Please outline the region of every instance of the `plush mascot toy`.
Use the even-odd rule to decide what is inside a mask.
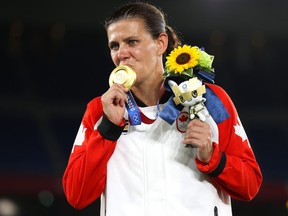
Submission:
[[[212,134],[212,140],[214,137],[218,137],[218,129],[217,125],[209,113],[207,109],[204,104],[206,100],[203,96],[204,93],[205,95],[206,89],[205,85],[203,85],[202,81],[197,78],[198,77],[194,77],[182,82],[178,85],[176,82],[171,79],[167,80],[170,87],[174,94],[174,96],[173,100],[176,105],[180,104],[183,106],[189,107],[189,116],[190,120],[192,120],[196,118],[206,122],[210,125]]]

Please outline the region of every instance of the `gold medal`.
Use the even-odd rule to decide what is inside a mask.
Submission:
[[[115,83],[120,84],[127,88],[129,90],[131,89],[134,84],[136,80],[136,75],[135,71],[131,68],[125,65],[123,65],[115,68],[111,73],[109,79],[109,85],[111,86]]]

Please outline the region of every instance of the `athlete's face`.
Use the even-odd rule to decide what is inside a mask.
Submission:
[[[140,83],[152,77],[153,77],[152,73],[158,70],[160,61],[162,62],[162,52],[159,39],[153,39],[150,33],[146,30],[144,20],[137,18],[131,18],[118,21],[110,25],[107,30],[108,40],[108,45],[110,49],[111,55],[113,61],[116,66],[123,65],[127,65],[133,68],[137,74],[137,82]]]

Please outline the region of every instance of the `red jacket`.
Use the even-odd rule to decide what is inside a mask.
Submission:
[[[97,199],[104,190],[106,182],[107,168],[107,164],[116,146],[117,140],[120,136],[124,127],[124,119],[122,125],[118,126],[113,124],[104,116],[100,97],[97,97],[88,103],[87,107],[70,156],[63,178],[63,185],[64,191],[69,203],[73,206],[78,209],[85,207]],[[219,145],[213,143],[214,151],[209,163],[203,163],[196,158],[195,161],[200,172],[207,174],[216,185],[235,199],[244,200],[251,200],[257,193],[260,187],[262,180],[262,175],[252,149],[247,138],[233,103],[228,95],[223,89],[218,86],[209,84],[208,86],[212,92],[224,106],[229,116],[222,121],[217,123],[219,134]]]

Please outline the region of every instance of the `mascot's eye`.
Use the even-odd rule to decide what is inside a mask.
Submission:
[[[196,90],[195,90],[191,92],[192,97],[196,98],[198,95]]]

